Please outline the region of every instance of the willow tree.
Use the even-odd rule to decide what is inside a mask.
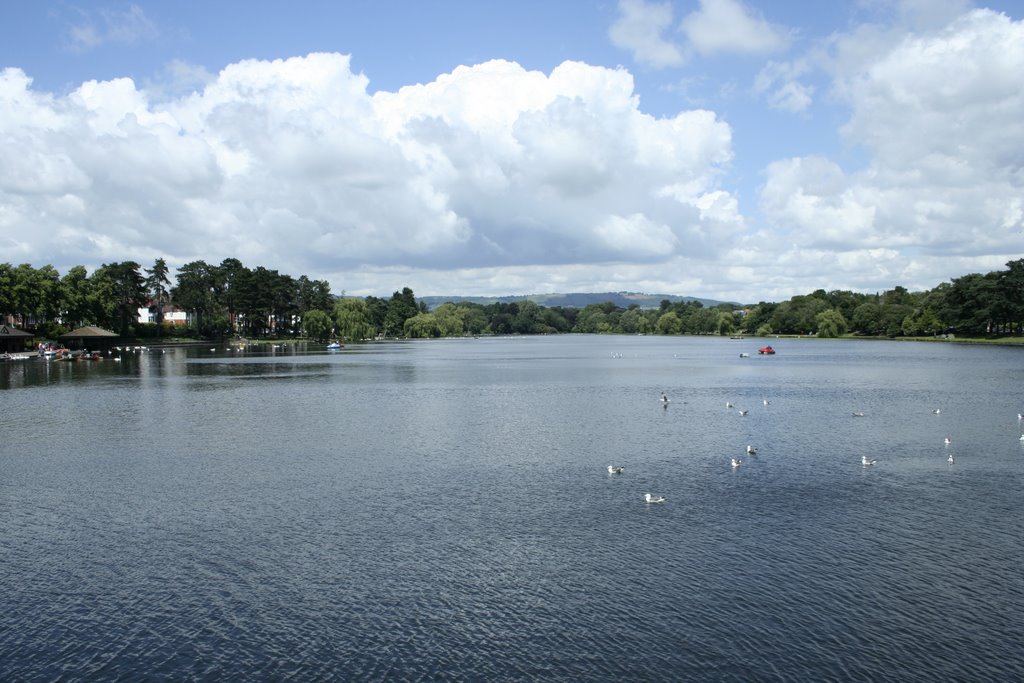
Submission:
[[[354,298],[343,298],[336,302],[334,308],[334,320],[336,324],[336,331],[339,336],[349,340],[359,340],[373,337],[375,328],[371,321],[371,313],[365,300]]]

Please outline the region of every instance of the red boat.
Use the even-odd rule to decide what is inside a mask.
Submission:
[[[769,345],[758,349],[759,354],[768,355],[774,354],[777,352]]]

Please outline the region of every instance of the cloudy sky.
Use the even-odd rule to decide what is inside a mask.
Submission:
[[[1024,252],[1024,1],[978,3],[956,0],[663,0],[351,0],[115,2],[40,1],[5,3],[0,35],[0,261],[69,269],[131,259],[147,267],[162,256],[172,268],[200,258],[214,264],[226,258],[330,282],[335,293],[386,295],[407,285],[418,295],[484,295],[623,290],[748,302],[782,300],[820,288],[875,292],[901,285],[919,291],[967,273],[995,271]]]

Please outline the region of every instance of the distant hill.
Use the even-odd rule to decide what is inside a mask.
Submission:
[[[588,305],[611,302],[624,309],[634,304],[644,309],[659,308],[662,300],[668,300],[674,303],[681,302],[699,301],[706,307],[712,307],[725,302],[695,297],[660,294],[653,294],[626,292],[607,292],[605,293],[559,293],[499,296],[494,297],[460,296],[429,296],[417,297],[417,301],[423,301],[430,311],[446,302],[456,303],[468,302],[486,305],[497,303],[510,303],[529,300],[547,308],[558,307],[569,307],[581,309]]]

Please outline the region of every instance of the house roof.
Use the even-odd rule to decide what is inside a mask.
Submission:
[[[0,327],[0,337],[32,337],[33,335],[6,324],[2,324]]]
[[[108,337],[116,337],[121,336],[116,333],[96,326],[85,326],[59,336],[62,338],[85,338]]]

